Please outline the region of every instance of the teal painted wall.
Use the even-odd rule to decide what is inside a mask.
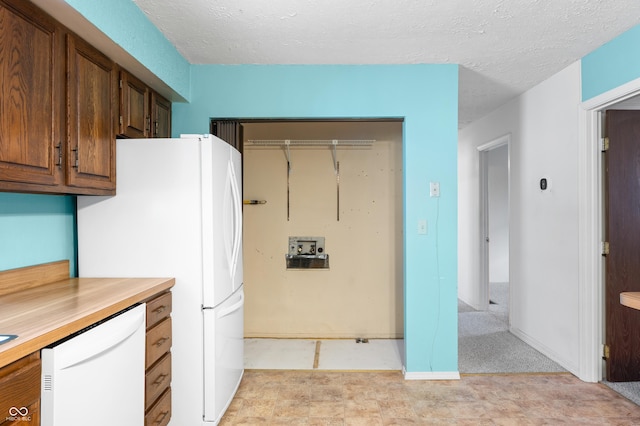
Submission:
[[[587,55],[581,60],[582,84],[582,100],[585,101],[627,83],[640,77],[640,55],[636,54],[640,41],[640,25],[631,29]]]
[[[0,193],[0,270],[4,270],[66,259],[70,261],[70,270],[72,275],[76,276],[76,247],[75,212],[75,197],[65,196]]]
[[[189,99],[189,71],[190,65],[164,36],[148,19],[132,0],[64,0],[80,13],[111,39],[134,57],[185,99]]]
[[[458,372],[457,357],[457,129],[458,65],[326,65],[322,66],[286,65],[241,65],[235,66],[213,65],[193,65],[192,70],[192,94],[190,104],[173,104],[173,133],[208,133],[210,117],[267,118],[305,118],[404,117],[403,167],[404,171],[404,244],[406,369],[410,372]],[[429,185],[431,181],[441,182],[441,198],[429,198]],[[428,235],[417,235],[418,219],[427,219]]]

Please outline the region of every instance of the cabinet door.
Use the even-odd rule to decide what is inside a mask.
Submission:
[[[35,183],[45,185],[55,185],[61,183],[63,176],[61,169],[62,131],[64,127],[64,98],[61,91],[64,68],[63,55],[61,51],[62,32],[55,22],[29,2],[0,0],[0,181]]]
[[[69,34],[67,38],[68,59],[67,70],[68,138],[67,151],[69,160],[67,164],[67,184],[71,186],[102,189],[115,189],[115,138],[117,109],[117,84],[118,78],[116,64],[83,40]]]
[[[13,425],[17,424],[27,426],[40,424],[41,363],[38,351],[0,369],[0,404],[0,425]]]
[[[162,138],[166,138],[171,137],[171,102],[154,92],[151,93],[151,105],[153,121],[152,126],[152,131],[153,137]]]
[[[148,88],[144,83],[124,70],[120,72],[120,128],[119,133],[124,136],[132,138],[145,138],[150,136],[149,92]]]

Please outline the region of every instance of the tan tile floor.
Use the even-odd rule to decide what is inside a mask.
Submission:
[[[368,425],[559,425],[640,425],[640,407],[601,384],[585,383],[568,373],[544,374],[465,375],[458,381],[405,381],[401,373],[396,371],[378,372],[339,372],[288,370],[246,370],[240,388],[222,420],[220,425]]]

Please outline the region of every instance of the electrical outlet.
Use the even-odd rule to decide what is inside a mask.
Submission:
[[[430,196],[433,197],[439,197],[440,195],[440,187],[439,182],[430,182]]]

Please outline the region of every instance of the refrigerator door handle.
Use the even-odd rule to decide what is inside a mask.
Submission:
[[[224,193],[223,213],[225,216],[223,231],[224,239],[224,247],[226,255],[226,261],[228,264],[230,277],[233,277],[233,262],[235,239],[235,203],[233,187],[233,174],[231,162],[228,162],[225,180]],[[231,223],[227,226],[229,218]]]
[[[232,204],[234,218],[233,243],[231,265],[231,277],[234,277],[239,256],[239,252],[241,245],[241,232],[242,228],[241,217],[241,200],[240,191],[238,187],[235,169],[232,160],[229,163],[229,171],[231,179],[231,191],[233,199]]]
[[[244,292],[241,292],[239,301],[235,303],[227,308],[221,310],[217,313],[216,318],[219,319],[229,315],[237,311],[243,307],[244,303]]]

